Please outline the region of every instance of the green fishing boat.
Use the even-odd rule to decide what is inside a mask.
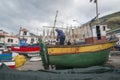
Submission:
[[[74,30],[74,33],[78,31],[82,33],[77,34],[77,36],[80,36],[84,38],[84,40],[85,44],[69,45],[44,45],[44,42],[43,44],[41,40],[40,43],[40,48],[41,48],[40,52],[42,59],[43,65],[45,69],[49,68],[50,64],[51,66],[55,66],[57,68],[80,68],[94,66],[98,65],[102,65],[108,60],[110,51],[112,47],[117,41],[115,38],[110,40],[109,38],[109,41],[106,35],[107,27],[107,25],[100,25],[100,22],[98,16],[99,15],[98,10],[97,1],[96,3],[96,13],[97,13],[95,18],[94,18],[89,22],[75,29],[72,29],[71,27],[72,33]],[[97,22],[95,24],[91,24],[96,20]],[[54,32],[55,25],[54,24],[53,31]],[[69,33],[68,33],[67,37],[71,34]],[[55,23],[56,21],[56,16],[55,18]],[[72,36],[76,36],[76,33],[75,35]],[[71,38],[72,37],[68,38],[71,39]],[[80,37],[77,38],[80,39]],[[84,31],[83,33],[81,32]],[[82,34],[84,35],[81,35]]]
[[[61,46],[63,45],[59,46],[46,46],[42,43],[40,43],[41,49],[40,53],[41,52],[42,61],[45,68],[47,67],[47,69],[49,65],[55,65],[57,67],[75,68],[82,67],[87,67],[91,66],[100,65],[104,64],[108,59],[111,48],[115,43],[117,41],[115,40],[111,41],[109,41],[101,43],[96,44],[92,44],[78,45],[67,45]]]

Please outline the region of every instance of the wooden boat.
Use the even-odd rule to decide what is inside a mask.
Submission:
[[[100,65],[104,64],[108,59],[111,47],[113,46],[116,41],[115,39],[114,41],[110,41],[102,43],[95,44],[83,45],[74,45],[58,46],[46,46],[45,48],[44,44],[41,43],[41,53],[44,66],[45,65],[52,65],[64,67],[74,67],[72,68],[79,67],[87,67],[91,66]],[[46,50],[43,49],[47,48],[46,49]]]
[[[21,46],[17,47],[11,46],[11,50],[12,52],[23,53],[39,53],[40,49],[39,46]]]
[[[38,44],[34,44],[30,45],[27,44],[25,39],[20,39],[19,44],[19,46],[15,47],[16,46],[11,46],[11,51],[14,52],[26,55],[33,53],[31,54],[35,53],[33,54],[39,53],[40,49],[40,48]]]
[[[10,68],[13,69],[15,68],[15,62],[13,61],[3,61],[5,62],[0,62],[0,65],[4,64]]]
[[[0,65],[4,64],[10,68],[15,68],[15,61],[12,60],[12,53],[3,53],[1,54],[0,55]]]
[[[96,17],[86,24],[80,27],[84,28],[82,29],[78,28],[73,32],[77,32],[79,30],[80,30],[79,32],[80,32],[84,31],[82,36],[81,37],[84,37],[85,44],[77,45],[58,45],[60,46],[54,45],[53,46],[45,45],[41,42],[43,41],[40,41],[40,45],[41,49],[40,52],[44,68],[47,69],[49,69],[49,65],[53,65],[57,68],[75,68],[86,67],[100,65],[104,64],[107,60],[108,60],[110,51],[112,47],[118,40],[116,39],[110,40],[112,41],[107,40],[106,33],[107,26],[105,25],[100,25],[99,19],[98,18],[98,14],[99,16],[97,9],[98,11],[97,0],[96,2]],[[91,23],[94,21],[97,20],[97,25]],[[53,31],[54,32],[55,25],[54,24]],[[80,33],[77,36],[81,35],[83,33]],[[55,18],[55,23],[56,21],[56,19],[57,15]],[[67,34],[69,35],[71,34],[69,33]],[[80,37],[78,38],[79,40],[80,38]],[[65,36],[68,37],[67,35]],[[71,39],[70,37],[69,39]]]
[[[55,65],[56,67],[71,68],[86,67],[100,65],[104,64],[108,59],[110,51],[112,47],[116,42],[117,41],[119,40],[117,39],[107,40],[105,31],[104,28],[105,30],[105,25],[101,25],[97,26],[93,26],[90,31],[90,28],[88,32],[86,31],[87,33],[91,33],[91,35],[90,36],[86,36],[85,39],[85,43],[87,44],[73,45],[44,45],[40,40],[40,45],[41,49],[40,52],[42,59],[44,68],[48,68],[49,65]]]
[[[10,68],[13,68],[11,69],[16,68],[23,66],[26,61],[25,57],[23,55],[15,54],[17,53],[12,53],[8,51],[1,53],[0,56],[0,65],[4,64]]]

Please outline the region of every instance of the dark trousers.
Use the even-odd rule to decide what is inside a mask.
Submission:
[[[60,45],[64,45],[65,37],[60,37]]]

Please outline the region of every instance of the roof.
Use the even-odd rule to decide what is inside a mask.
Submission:
[[[0,28],[0,33],[3,34],[9,34],[9,33],[1,29]]]
[[[26,28],[22,28],[21,31],[28,31]]]
[[[108,34],[111,33],[120,33],[120,28],[116,28],[118,29],[111,30],[107,32]]]

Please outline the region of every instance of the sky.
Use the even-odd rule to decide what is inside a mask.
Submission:
[[[53,26],[54,24],[54,22],[57,9],[58,11],[56,25],[57,26],[65,26],[76,25],[80,25],[85,23],[90,20],[96,16],[96,6],[94,2],[91,2],[90,4],[90,0],[0,0],[0,29],[1,29],[7,32],[15,34],[18,34],[20,27],[27,28],[29,31],[34,33],[35,34],[41,34],[41,31],[42,33],[44,27],[42,26]],[[98,10],[100,14],[99,17],[100,17],[116,12],[120,11],[120,0],[98,0]]]

